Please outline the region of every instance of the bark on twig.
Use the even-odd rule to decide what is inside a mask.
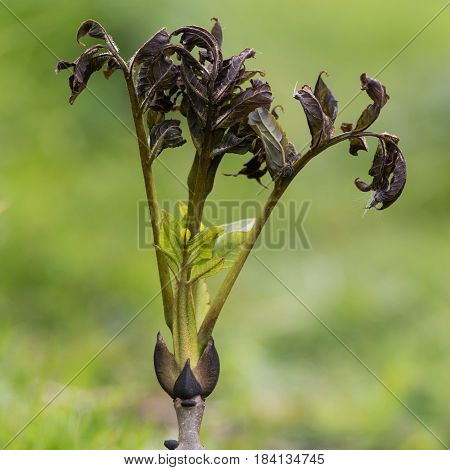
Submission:
[[[192,405],[195,401],[195,406],[182,406],[182,399],[176,398],[174,401],[174,405],[177,416],[179,431],[178,445],[175,450],[204,450],[204,448],[200,442],[200,429],[205,407],[205,401],[198,395],[192,399]]]

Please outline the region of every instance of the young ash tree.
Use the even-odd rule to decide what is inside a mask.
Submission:
[[[255,51],[248,48],[229,58],[223,58],[221,49],[223,36],[220,24],[215,18],[211,31],[195,26],[185,26],[170,33],[164,28],[155,33],[129,60],[124,60],[110,34],[95,20],[87,20],[81,25],[76,36],[78,43],[85,35],[97,39],[100,43],[87,48],[75,61],[58,61],[56,73],[68,68],[72,73],[69,79],[71,105],[86,87],[92,74],[102,69],[106,79],[117,70],[123,75],[129,96],[147,197],[161,288],[165,321],[172,335],[173,353],[158,332],[154,356],[155,371],[160,385],[173,400],[179,427],[179,439],[164,442],[169,449],[202,449],[199,436],[206,398],[215,388],[219,374],[219,359],[212,336],[214,326],[244,264],[273,209],[287,188],[308,162],[331,146],[347,140],[351,156],[369,150],[365,138],[374,137],[378,143],[369,173],[372,182],[366,183],[357,178],[354,183],[359,190],[374,193],[368,208],[385,209],[395,202],[402,192],[406,181],[406,164],[396,136],[369,130],[389,98],[385,88],[379,81],[364,74],[360,76],[361,86],[371,100],[354,124],[344,122],[340,127],[341,133],[336,133],[335,123],[338,113],[338,103],[320,73],[313,90],[306,84],[292,96],[303,108],[311,135],[310,148],[301,155],[288,139],[278,121],[269,84],[261,79],[263,72],[248,67],[249,59],[254,59]],[[204,226],[202,222],[205,200],[212,191],[218,167],[226,154],[247,155],[252,154],[238,174],[258,182],[268,171],[273,181],[273,187],[258,217],[219,226]],[[179,121],[172,116],[176,113],[186,119],[195,151],[187,181],[187,202],[179,202],[179,217],[159,209],[153,170],[154,162],[164,151],[185,144]],[[205,279],[225,269],[227,273],[215,296],[211,299]]]

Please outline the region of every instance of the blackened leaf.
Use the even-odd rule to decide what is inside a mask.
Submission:
[[[271,113],[265,108],[258,108],[248,115],[248,121],[249,124],[259,136],[264,147],[268,169],[272,176],[274,178],[286,172],[287,168],[291,166],[288,159],[289,149],[289,145],[285,134],[281,127]]]
[[[216,38],[208,31],[199,27],[190,25],[178,29],[173,32],[171,36],[177,36],[181,33],[181,42],[188,51],[192,50],[192,48],[196,46],[201,48],[205,48],[211,55],[212,64],[211,77],[211,85],[215,80],[222,61],[222,55],[220,50],[220,46]]]
[[[57,74],[62,70],[65,70],[71,68],[72,68],[76,65],[74,62],[66,61],[59,61],[56,66],[55,71],[56,75]]]
[[[100,45],[95,45],[85,50],[85,51],[76,61],[72,63],[65,61],[58,62],[56,69],[57,74],[61,70],[73,68],[73,73],[69,78],[69,85],[71,89],[71,95],[68,103],[73,104],[78,95],[86,88],[89,79],[94,72],[99,71],[110,58],[112,54],[104,52],[104,46]]]
[[[321,143],[331,138],[333,134],[333,127],[332,123],[328,117],[323,111],[318,99],[314,95],[310,87],[305,84],[299,91],[294,94],[294,98],[300,101],[305,113],[310,131],[312,140],[311,141],[311,148],[314,149]]]
[[[221,128],[227,128],[247,117],[252,111],[258,108],[269,108],[272,100],[271,90],[269,85],[258,80],[252,80],[252,86],[239,93],[231,102],[220,109],[219,116],[214,127]]]
[[[164,149],[171,147],[177,147],[183,145],[186,141],[182,136],[182,132],[180,126],[180,121],[170,119],[172,120],[166,120],[159,124],[153,126],[150,133],[150,153],[149,157],[152,162]]]
[[[193,371],[201,387],[202,391],[201,396],[205,398],[212,393],[218,381],[220,370],[220,361],[213,339],[211,338],[208,343]]]
[[[223,97],[233,90],[233,89],[242,78],[241,75],[242,66],[247,59],[255,56],[255,51],[247,48],[239,54],[230,58],[225,65],[220,71],[218,75],[214,92],[214,100],[217,102],[221,101]]]
[[[214,17],[210,19],[214,21],[214,24],[211,30],[211,34],[215,37],[220,48],[221,46],[222,48],[223,40],[223,31],[220,23],[218,19]]]
[[[338,102],[334,96],[331,91],[325,83],[322,78],[322,74],[327,73],[323,71],[319,74],[314,90],[314,94],[321,106],[323,111],[328,117],[332,123],[334,123],[338,113]]]
[[[102,39],[105,41],[109,48],[118,53],[119,49],[105,29],[100,23],[94,20],[90,19],[83,22],[79,28],[77,32],[76,39],[79,44],[84,45],[84,44],[80,42],[81,38],[87,35],[94,38]]]
[[[202,388],[192,371],[190,365],[190,361],[188,358],[184,367],[177,379],[174,385],[173,390],[173,395],[177,398],[184,400],[189,399],[202,394]]]
[[[121,68],[120,65],[115,58],[114,59],[113,57],[108,60],[107,65],[104,71],[103,72],[106,79],[110,79],[109,78],[114,72],[115,71]]]
[[[161,54],[163,50],[169,43],[170,37],[166,29],[167,28],[163,28],[157,32],[141,46],[131,59],[130,62],[130,68],[132,68],[136,65],[147,62],[152,63],[158,59]]]
[[[261,178],[268,172],[267,166],[261,168],[265,161],[264,152],[259,152],[247,162],[245,163],[243,168],[237,173],[233,174],[223,174],[226,176],[231,176],[236,177],[240,175],[245,175],[249,179],[254,179],[261,185],[265,187],[262,183]]]
[[[365,137],[351,137],[350,142],[349,153],[354,156],[357,156],[358,151],[362,150],[364,151],[368,151],[368,146]],[[344,132],[353,132],[353,123],[341,123],[341,130]]]
[[[395,152],[392,176],[389,182],[389,186],[376,192],[373,199],[369,205],[370,208],[375,206],[381,203],[381,207],[377,208],[380,210],[384,210],[390,206],[399,198],[402,193],[406,183],[406,161],[403,155],[395,144],[396,150],[392,149],[388,150],[388,156],[392,156],[392,152]],[[387,144],[388,149],[390,144]]]
[[[216,157],[229,153],[242,155],[246,153],[250,150],[252,144],[256,137],[256,133],[252,132],[244,134],[241,136],[238,135],[231,129],[226,132],[221,141],[213,150],[211,154],[212,157]]]
[[[360,76],[361,84],[361,89],[366,91],[369,97],[373,100],[372,104],[368,105],[359,118],[354,130],[359,131],[367,129],[378,117],[382,108],[388,101],[389,97],[384,86],[377,80],[368,76],[364,73]]]
[[[178,368],[174,356],[168,349],[161,334],[158,331],[157,340],[154,352],[154,363],[155,371],[158,381],[165,392],[173,398],[175,398],[173,394],[173,390],[178,374]]]
[[[354,181],[355,184],[358,189],[363,192],[367,192],[371,190],[372,188],[370,184],[366,183],[358,178],[357,177]]]

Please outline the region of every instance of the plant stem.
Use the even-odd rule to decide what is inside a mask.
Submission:
[[[220,287],[203,321],[198,334],[198,339],[200,351],[205,347],[212,333],[214,326],[225,302],[228,297],[241,270],[271,213],[273,209],[289,184],[284,183],[281,185],[276,185],[265,205],[261,213],[256,220],[254,226],[250,232],[247,240]]]
[[[200,442],[200,429],[204,412],[205,403],[200,396],[194,397],[196,405],[192,407],[182,407],[180,398],[174,401],[174,405],[177,416],[179,431],[178,445],[176,450],[204,450],[204,448]]]
[[[149,159],[149,148],[142,115],[139,111],[139,105],[134,84],[131,77],[126,76],[126,80],[131,104],[132,111],[138,143],[139,151],[145,186],[154,241],[155,244],[159,245],[159,236],[160,214],[159,206],[157,200],[156,188],[152,170]],[[172,287],[170,275],[167,263],[162,252],[156,249],[156,256],[162,295],[165,319],[167,325],[172,331],[173,317],[173,308],[174,304]]]
[[[295,162],[294,167],[294,174],[288,178],[284,179],[279,178],[275,183],[275,187],[256,221],[247,241],[244,245],[220,287],[200,327],[198,334],[198,339],[200,351],[205,347],[211,335],[216,322],[225,302],[229,295],[239,274],[241,271],[248,256],[259,236],[274,207],[292,180],[305,166],[310,160],[328,148],[343,141],[356,137],[374,137],[380,139],[387,138],[384,134],[377,133],[370,131],[346,132],[337,136],[317,147],[308,151]]]

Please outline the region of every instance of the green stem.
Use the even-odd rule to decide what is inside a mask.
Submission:
[[[260,234],[273,209],[289,184],[277,185],[274,189],[266,203],[261,213],[256,220],[247,240],[220,287],[200,327],[198,335],[198,339],[200,351],[206,346],[211,335],[216,322],[225,302],[228,297],[241,270]]]
[[[223,306],[229,295],[239,274],[273,209],[284,192],[294,177],[304,168],[306,164],[316,156],[328,148],[336,144],[354,137],[374,137],[380,139],[385,139],[386,135],[369,131],[346,132],[337,136],[317,147],[308,151],[295,162],[294,167],[294,175],[284,180],[278,179],[275,183],[275,187],[256,221],[247,241],[244,245],[239,254],[220,287],[200,327],[198,334],[198,339],[200,351],[206,346]]]
[[[126,77],[137,138],[147,198],[154,241],[155,244],[159,244],[160,211],[157,199],[156,188],[152,170],[149,158],[149,149],[142,115],[139,112],[139,105],[134,84],[131,77]],[[165,319],[167,325],[172,331],[173,317],[173,308],[174,304],[172,287],[170,275],[166,260],[162,252],[156,249],[156,256],[162,295]]]

